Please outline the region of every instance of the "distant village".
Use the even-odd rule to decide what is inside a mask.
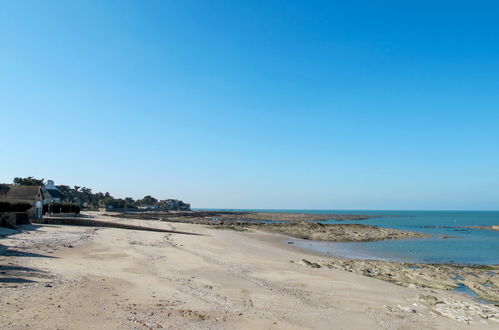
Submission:
[[[16,177],[12,183],[0,183],[0,225],[9,226],[30,223],[32,219],[40,219],[47,214],[79,214],[82,209],[110,211],[190,211],[190,204],[176,199],[159,200],[149,195],[137,200],[130,197],[122,198],[115,198],[108,193],[93,193],[91,189],[79,186],[56,185],[53,180],[37,179],[33,177],[22,178]]]

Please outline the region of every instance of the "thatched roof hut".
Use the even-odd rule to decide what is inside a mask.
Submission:
[[[8,202],[13,203],[18,203],[22,202],[31,204],[32,208],[27,211],[28,215],[33,218],[42,218],[43,202],[43,194],[41,186],[30,186],[7,184],[2,184],[0,191],[0,201]]]

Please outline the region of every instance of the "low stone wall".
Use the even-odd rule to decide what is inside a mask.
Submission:
[[[171,210],[162,208],[146,209],[142,209],[136,208],[138,209],[130,208],[99,208],[99,211],[104,212],[112,212],[127,213],[131,213],[150,212],[161,212],[178,211],[176,210]]]
[[[45,217],[42,219],[34,219],[34,222],[46,224],[65,225],[85,226],[107,228],[114,228],[136,230],[158,232],[170,233],[183,234],[191,235],[202,236],[201,234],[179,231],[148,227],[141,226],[108,221],[96,220],[85,218],[80,217],[76,218],[68,217],[65,218],[61,217]]]
[[[66,218],[70,217],[75,218],[80,217],[80,214],[72,213],[55,213],[53,214],[47,213],[43,216],[47,217],[54,218],[62,217],[60,218]]]

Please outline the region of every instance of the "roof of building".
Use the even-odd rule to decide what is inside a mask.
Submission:
[[[9,201],[34,201],[39,193],[41,186],[32,186],[18,185],[8,184],[9,190],[5,193],[0,195],[0,200]]]
[[[47,196],[47,197],[56,198],[64,199],[65,197],[59,190],[55,189],[45,189],[45,191],[51,196]]]

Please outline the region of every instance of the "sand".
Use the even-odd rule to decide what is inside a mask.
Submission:
[[[0,239],[0,329],[154,329],[158,328],[181,329],[361,329],[369,328],[396,329],[422,329],[498,328],[499,323],[459,311],[460,303],[475,304],[470,298],[449,292],[402,287],[380,280],[337,269],[314,268],[293,261],[320,257],[297,249],[282,242],[285,237],[278,234],[257,231],[245,232],[213,229],[202,225],[123,219],[98,216],[102,220],[203,234],[198,236],[112,228],[95,228],[58,225],[34,225],[19,233],[6,230],[0,231],[0,235],[8,235]],[[458,305],[441,305],[422,297],[430,294],[438,300],[451,302]],[[455,309],[460,317],[453,315]]]

